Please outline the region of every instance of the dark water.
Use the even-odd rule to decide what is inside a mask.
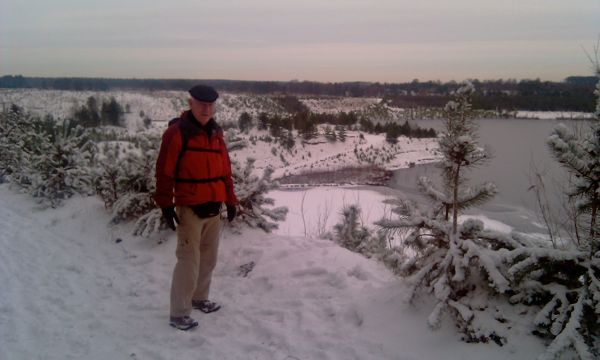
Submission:
[[[533,191],[529,190],[532,184],[533,175],[536,171],[542,174],[547,191],[548,202],[557,210],[564,199],[560,188],[567,178],[567,174],[552,157],[545,142],[554,128],[560,121],[573,128],[585,126],[584,122],[578,121],[499,119],[477,120],[480,145],[490,147],[493,157],[489,163],[467,173],[473,185],[489,181],[496,183],[500,193],[492,200],[483,206],[468,212],[472,214],[480,214],[513,226],[516,230],[530,232],[544,232],[544,228],[535,224],[539,221],[537,201]],[[439,179],[439,169],[432,164],[396,171],[388,186],[404,191],[411,196],[417,196],[416,179],[420,176],[427,176],[435,180]],[[427,121],[417,122],[421,126],[441,128],[441,121]],[[558,209],[556,216],[561,216]]]

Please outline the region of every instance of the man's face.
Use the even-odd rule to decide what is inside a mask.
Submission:
[[[197,100],[191,97],[188,102],[193,115],[199,121],[201,125],[205,125],[214,114],[215,106],[215,102],[206,102]]]

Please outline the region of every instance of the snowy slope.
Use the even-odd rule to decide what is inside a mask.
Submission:
[[[103,204],[96,198],[74,198],[58,209],[39,209],[26,195],[16,194],[4,183],[0,188],[0,345],[0,359],[356,359],[530,359],[541,352],[543,346],[530,335],[526,325],[515,326],[511,344],[502,347],[492,344],[467,344],[460,342],[454,328],[448,324],[434,333],[426,327],[426,318],[430,310],[426,302],[417,308],[407,308],[401,301],[406,285],[377,263],[321,239],[266,234],[248,230],[239,235],[225,233],[221,242],[220,259],[215,273],[212,297],[223,303],[223,310],[209,315],[193,314],[201,323],[196,330],[188,333],[174,330],[168,326],[168,295],[174,258],[175,236],[170,232],[163,233],[164,242],[160,243],[130,236],[129,226],[109,227]],[[238,266],[255,261],[256,267],[245,277],[240,275]]]
[[[244,163],[248,157],[256,159],[255,168],[260,170],[270,166],[275,169],[273,176],[277,178],[286,175],[299,174],[314,171],[334,171],[341,168],[350,167],[362,167],[374,164],[389,169],[407,168],[411,165],[439,161],[440,157],[436,138],[412,139],[405,137],[399,137],[397,145],[390,145],[385,140],[385,134],[374,135],[355,131],[347,131],[348,137],[346,141],[331,143],[325,140],[322,135],[309,144],[303,144],[299,139],[292,151],[285,150],[281,145],[259,141],[254,144],[248,142],[248,147],[238,151],[232,151],[230,155],[232,159]],[[254,129],[250,134],[241,136],[247,138],[266,133]],[[362,133],[363,139],[359,138]],[[357,152],[361,157],[357,156]]]
[[[231,152],[232,159],[244,164],[248,156],[256,159],[256,169],[260,171],[269,165],[275,169],[274,178],[311,171],[330,170],[346,167],[363,166],[374,164],[390,169],[405,168],[413,164],[425,163],[439,160],[436,139],[411,139],[399,136],[397,145],[391,146],[385,140],[385,134],[374,135],[355,131],[347,131],[347,141],[331,143],[324,139],[324,126],[320,126],[320,136],[312,140],[310,144],[304,144],[295,130],[296,145],[290,152],[274,142],[249,141],[251,137],[260,138],[267,136],[268,132],[254,129],[248,134],[241,134],[249,146],[241,151]],[[178,115],[187,108],[187,92],[179,91],[79,91],[40,90],[32,89],[0,89],[0,104],[5,108],[14,103],[29,112],[42,116],[50,114],[57,118],[69,118],[74,110],[84,105],[89,96],[93,96],[100,103],[114,97],[121,105],[130,110],[125,115],[125,124],[131,135],[144,130],[143,120],[145,116],[153,120],[152,127],[149,131],[161,133],[166,129],[168,120]],[[217,105],[216,118],[220,124],[236,124],[241,114],[246,111],[253,116],[256,123],[259,112],[277,114],[283,110],[274,101],[272,97],[266,96],[222,93]],[[325,112],[356,111],[363,110],[380,100],[372,98],[308,98],[303,100],[314,112]]]

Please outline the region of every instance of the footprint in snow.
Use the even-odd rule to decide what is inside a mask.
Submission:
[[[357,279],[365,281],[370,279],[372,276],[369,272],[365,271],[362,267],[358,266],[356,266],[347,272],[348,275],[356,278]]]
[[[311,268],[299,270],[294,271],[291,273],[292,277],[298,278],[316,276],[324,276],[328,274],[328,272],[325,268],[317,267],[313,267],[315,268]]]

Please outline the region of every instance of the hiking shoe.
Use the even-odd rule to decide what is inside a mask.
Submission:
[[[180,330],[186,331],[198,326],[198,322],[188,316],[185,316],[181,317],[170,317],[170,326]]]
[[[209,300],[192,300],[192,307],[205,313],[209,313],[214,312],[220,309],[221,307],[222,306],[217,303]]]

